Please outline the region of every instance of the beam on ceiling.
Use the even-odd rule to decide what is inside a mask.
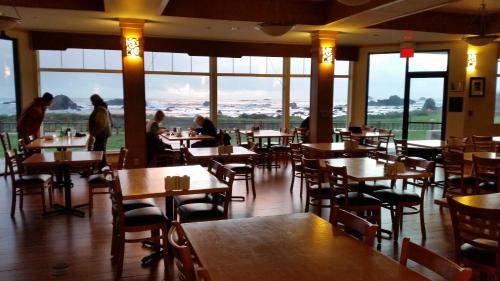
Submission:
[[[0,5],[12,6],[21,7],[40,8],[57,9],[80,10],[89,11],[104,11],[104,0],[90,0],[84,1],[80,0],[76,1],[72,0],[59,0],[55,1],[41,0],[0,0]]]
[[[329,7],[327,11],[326,23],[331,23],[359,13],[363,11],[379,8],[383,6],[394,2],[398,2],[400,0],[373,0],[364,5],[360,6],[350,6],[344,5],[334,0],[330,2]]]

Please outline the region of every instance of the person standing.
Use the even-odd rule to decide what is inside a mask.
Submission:
[[[90,116],[88,122],[89,134],[95,138],[95,141],[93,149],[95,151],[104,151],[103,158],[101,164],[101,168],[107,165],[106,156],[106,152],[107,140],[111,135],[112,123],[112,119],[110,114],[108,110],[108,106],[99,95],[95,94],[90,97],[91,102],[94,107],[93,111]]]
[[[21,138],[28,142],[30,134],[38,138],[41,125],[44,119],[45,114],[46,110],[50,107],[52,103],[54,98],[52,94],[45,92],[42,97],[35,98],[31,105],[24,109],[21,113],[17,123],[18,138]]]
[[[190,130],[195,131],[200,134],[216,137],[217,137],[217,130],[212,121],[200,115],[197,115],[194,120],[194,121],[197,126],[197,128],[190,128]],[[216,141],[214,140],[203,140],[192,144],[191,147],[211,147],[216,146]]]

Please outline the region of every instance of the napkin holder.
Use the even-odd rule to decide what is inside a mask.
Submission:
[[[186,190],[190,188],[190,177],[186,175],[182,176],[167,176],[164,178],[165,186],[165,190],[169,191],[170,190]]]
[[[347,140],[349,141],[344,141],[344,146],[346,150],[352,150],[357,149],[359,144],[358,143],[357,141],[353,140]]]
[[[54,160],[57,161],[71,161],[72,159],[72,152],[70,151],[56,151],[58,152],[54,152]]]
[[[227,154],[232,154],[233,152],[233,146],[231,145],[222,145],[217,147],[218,151],[219,156],[220,155]]]
[[[182,132],[178,132],[174,135],[177,137],[182,137]]]
[[[47,141],[51,141],[55,139],[55,135],[51,134],[46,134],[48,135],[44,135],[43,138],[43,139]]]
[[[384,175],[387,176],[392,176],[397,175],[398,171],[397,170],[397,164],[395,163],[385,163],[384,166]]]

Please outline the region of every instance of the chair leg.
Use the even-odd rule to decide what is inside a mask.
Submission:
[[[310,201],[309,203],[310,200],[309,195],[310,194],[306,193],[306,201],[305,212],[308,212],[309,210]]]
[[[249,188],[248,175],[246,174],[244,175],[245,179],[246,192],[248,195],[249,191]]]
[[[255,181],[255,179],[254,172],[252,171],[250,180],[251,180],[252,191],[253,193],[254,199],[256,196]]]
[[[421,228],[422,238],[424,241],[426,238],[426,233],[424,217],[423,203],[420,207],[420,224]]]
[[[52,208],[53,206],[53,187],[51,182],[48,188],[49,196],[49,207]]]
[[[17,198],[16,189],[14,186],[12,189],[12,195],[11,212],[11,217],[14,217],[16,205],[16,196]]]
[[[382,240],[382,234],[381,236],[382,230],[381,232],[382,227],[381,220],[381,206],[380,208],[374,211],[376,220],[376,222],[379,226],[379,228],[377,232],[377,236],[378,244],[381,244]]]
[[[93,190],[91,186],[89,186],[88,199],[88,204],[89,218],[93,217],[92,216],[93,204]]]
[[[118,236],[118,243],[117,248],[118,246],[117,252],[116,261],[117,263],[116,276],[118,278],[122,276],[124,259],[125,241],[124,233],[120,233]]]
[[[117,231],[115,223],[115,218],[113,218],[112,231],[112,237],[110,253],[113,259],[114,258],[116,257],[116,245]]]
[[[397,243],[398,242],[400,226],[400,222],[402,221],[402,209],[400,206],[396,206],[395,214],[395,218],[393,226],[393,234],[395,243]]]
[[[47,213],[46,212],[46,208],[45,195],[45,188],[43,187],[39,190],[41,190],[41,194],[42,204],[43,214]]]
[[[293,192],[294,183],[295,175],[295,171],[296,170],[292,169],[292,175],[290,187],[290,192]]]
[[[300,196],[302,199],[303,189],[303,184],[304,178],[302,172],[300,175]]]
[[[164,269],[166,273],[166,271],[168,267],[168,260],[167,262],[168,256],[168,232],[167,227],[163,226],[161,230],[162,234],[161,239],[162,239],[161,243],[163,248],[163,255]]]
[[[4,178],[7,178],[8,174],[8,165],[7,160],[5,160],[4,173]]]
[[[20,190],[20,196],[19,209],[22,210],[23,210],[24,198],[24,192],[22,188]]]

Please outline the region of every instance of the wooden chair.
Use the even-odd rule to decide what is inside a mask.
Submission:
[[[305,179],[306,187],[306,201],[305,212],[309,212],[310,205],[311,206],[317,207],[317,214],[320,215],[321,213],[321,208],[331,208],[331,203],[325,204],[322,201],[331,200],[331,195],[330,184],[323,182],[323,173],[320,168],[319,159],[307,159],[303,157],[302,159],[303,175]]]
[[[93,199],[94,195],[103,194],[110,194],[109,188],[107,184],[106,175],[114,172],[108,167],[104,167],[99,174],[94,174],[89,176],[88,181],[88,200],[89,214],[89,218],[91,218],[93,213]],[[129,150],[124,147],[123,146],[120,150],[118,162],[116,170],[121,170],[125,168],[126,162],[126,158]]]
[[[497,277],[497,281],[500,276],[500,209],[487,209],[477,208],[461,204],[460,202],[456,201],[454,197],[448,197],[447,199],[450,211],[453,226],[455,251],[455,261],[460,264],[464,264],[481,273],[482,280],[487,280],[487,275],[489,274]]]
[[[175,221],[172,221],[170,229],[168,233],[168,240],[171,247],[173,255],[176,260],[174,263],[177,269],[177,273],[178,275],[176,280],[191,281],[197,281],[194,263],[193,261],[191,248],[183,230],[179,222]]]
[[[472,135],[472,139],[474,150],[474,151],[478,152],[485,151],[485,152],[492,151],[493,149],[493,138],[490,136],[478,136],[474,135],[473,137]]]
[[[293,143],[294,141],[295,136],[294,134],[291,138],[289,137],[285,137],[279,138],[278,143],[271,146],[270,149],[271,156],[273,157],[275,167],[279,167],[278,161],[283,160],[288,160],[287,157],[289,153],[290,149],[289,143]],[[287,128],[280,128],[280,132],[287,134],[289,133],[289,129]]]
[[[295,178],[299,178],[300,180],[300,197],[302,197],[303,190],[304,174],[302,163],[302,159],[303,155],[302,150],[302,145],[300,144],[290,143],[290,145],[289,158],[291,163],[292,169],[292,175],[290,187],[290,192],[293,192],[293,190]]]
[[[473,168],[475,180],[475,193],[485,193],[500,192],[499,184],[500,182],[500,159],[491,159],[478,157],[475,155],[473,155]]]
[[[8,170],[10,175],[12,187],[11,217],[14,217],[15,213],[17,197],[19,196],[19,209],[23,211],[24,196],[34,194],[41,195],[43,214],[46,214],[45,191],[48,190],[49,196],[49,206],[52,207],[53,183],[51,175],[42,174],[34,175],[36,174],[26,175],[23,174],[23,168],[20,163],[19,158],[15,149],[5,151],[5,158],[7,162]]]
[[[444,178],[444,185],[442,198],[451,195],[465,195],[472,192],[472,191],[475,187],[475,178],[469,175],[465,175],[465,163],[463,159],[463,153],[455,150],[448,150],[450,151],[443,150],[442,156],[443,154]],[[471,192],[468,192],[469,189]]]
[[[225,164],[222,166],[231,170],[235,173],[234,181],[245,181],[246,191],[247,195],[249,192],[249,188],[251,184],[253,197],[256,198],[255,179],[255,163],[257,162],[253,157],[249,157],[243,161],[239,162]],[[256,151],[256,145],[251,142],[248,145],[248,149],[252,151]],[[241,196],[237,197],[233,195],[233,199],[237,199],[244,200],[245,198]]]
[[[464,268],[450,260],[435,253],[421,246],[411,242],[409,238],[404,238],[401,249],[400,262],[403,266],[407,266],[408,259],[436,273],[448,281],[469,281],[473,271],[469,268]]]
[[[357,239],[360,240],[369,246],[372,246],[376,234],[378,229],[378,225],[373,224],[366,220],[347,211],[342,209],[338,205],[331,208],[330,221],[334,226],[339,227],[339,222],[343,227],[343,231]]]
[[[294,128],[294,133],[296,137],[294,138],[296,139],[298,143],[302,144],[303,143],[308,143],[309,141],[307,134],[307,130],[304,128],[303,128],[298,127]]]
[[[408,154],[408,144],[406,139],[394,139],[395,148],[396,152],[396,155],[406,157]]]
[[[423,178],[420,185],[421,190],[420,194],[408,191],[403,188],[402,190],[388,189],[377,190],[371,193],[383,202],[383,206],[391,211],[391,217],[393,225],[393,232],[394,240],[398,242],[399,230],[402,229],[403,217],[405,215],[420,214],[420,222],[422,239],[426,239],[426,234],[424,216],[424,200],[425,192],[429,184],[429,178]],[[410,158],[406,158],[404,162],[407,170],[421,170],[432,174],[433,168],[433,162],[431,161]],[[403,179],[403,186],[407,186],[407,181]],[[410,211],[404,212],[405,208],[410,209]]]
[[[3,149],[4,152],[10,150],[12,150],[12,147],[9,135],[7,132],[4,132],[0,133],[0,139]],[[8,168],[7,159],[5,159],[4,173],[4,177],[5,179],[8,175]]]
[[[342,142],[345,141],[349,141],[353,140],[352,135],[353,134],[349,131],[341,131],[340,134],[340,139]]]
[[[241,133],[239,128],[235,128],[233,129],[234,131],[236,141],[236,145],[239,146],[247,147],[248,146],[248,142],[242,142],[242,140]]]
[[[121,277],[123,269],[125,243],[142,243],[147,242],[153,244],[155,249],[163,248],[163,256],[166,261],[167,257],[167,231],[169,227],[170,221],[162,212],[158,207],[146,207],[125,211],[123,204],[123,200],[120,183],[118,178],[114,177],[110,183],[110,190],[112,205],[113,225],[112,244],[111,251],[116,267],[116,276]],[[136,233],[138,232],[150,232],[152,236],[144,237],[140,237],[134,236],[128,239],[126,236],[127,233]],[[165,261],[165,271],[168,263]]]
[[[349,184],[348,180],[346,167],[340,167],[328,166],[329,183],[331,188],[331,195],[332,207],[337,206],[346,211],[351,212],[355,212],[363,218],[376,224],[381,226],[381,213],[382,201],[368,194],[357,191],[358,187],[357,184]],[[378,242],[381,243],[381,231],[378,231],[377,238]]]
[[[446,148],[445,146],[446,151],[450,151],[465,152],[465,151],[467,147],[468,139],[467,137],[463,138],[456,137],[452,136],[451,136],[447,138],[446,143]]]
[[[386,152],[388,151],[388,147],[389,143],[391,137],[388,135],[392,134],[392,130],[379,128],[378,131],[381,134],[387,134],[387,136],[379,136],[378,139],[381,143],[381,146],[384,150]]]
[[[211,202],[205,203],[190,203],[179,206],[177,211],[179,215],[179,219],[181,223],[188,222],[215,220],[220,220],[228,218],[229,205],[232,197],[232,191],[235,174],[233,171],[224,167],[220,175],[219,180],[228,185],[228,190],[223,194],[216,194]]]

